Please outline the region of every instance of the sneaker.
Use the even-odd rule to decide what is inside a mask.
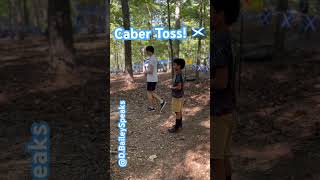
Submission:
[[[175,124],[174,126],[173,124],[173,127],[169,129],[168,130],[169,133],[175,133],[180,129],[178,128],[182,128],[181,127]]]
[[[163,109],[167,103],[167,102],[163,100],[164,101],[160,104],[161,108],[160,111],[161,113]]]
[[[153,112],[157,109],[153,108],[148,107],[148,112]]]
[[[176,121],[175,125],[171,128],[167,130],[171,133],[175,133],[176,132],[181,128],[182,128],[182,119],[176,119]]]

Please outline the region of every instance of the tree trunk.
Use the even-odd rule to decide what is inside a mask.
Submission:
[[[127,75],[127,81],[132,83],[134,80],[133,76],[132,63],[132,55],[131,42],[130,40],[126,40],[124,41],[125,53],[125,68]],[[130,15],[128,1],[126,0],[121,0],[122,7],[122,11],[123,19],[124,29],[129,30],[130,28]]]
[[[309,11],[309,0],[300,0],[300,11],[304,16],[302,18],[304,21],[304,18],[308,15]],[[304,34],[306,39],[309,39],[310,37],[310,31],[306,31],[308,32],[304,32],[306,33]],[[303,22],[300,28],[301,28],[301,33],[303,36],[304,28],[304,27]]]
[[[37,4],[36,0],[32,0],[33,10],[33,19],[34,17],[33,21],[34,21],[36,26],[40,29],[41,29],[40,16],[39,7],[40,9],[38,2]]]
[[[55,74],[58,80],[62,83],[68,81],[68,77],[72,76],[75,71],[74,68],[75,63],[74,61],[74,57],[73,36],[72,27],[70,15],[70,0],[49,0],[48,7],[48,22],[49,44],[49,52],[50,58],[49,65],[50,67],[48,71]]]
[[[198,42],[197,57],[197,62],[196,62],[198,66],[200,65],[201,55],[201,37],[199,37]],[[202,16],[203,12],[202,10],[203,6],[203,1],[201,0],[199,5],[200,7],[199,18],[200,16],[199,21],[199,27],[202,27],[203,15]],[[196,74],[196,79],[199,79],[199,72],[197,69]]]
[[[152,30],[152,23],[153,17],[149,7],[147,3],[147,1],[145,1],[147,10],[149,15],[150,21],[149,19],[148,24],[149,30]]]
[[[16,38],[19,40],[23,40],[24,38],[23,30],[24,26],[23,28],[24,23],[23,12],[23,5],[21,0],[15,0],[15,3],[13,3],[17,6],[15,6],[16,10],[16,17],[15,15],[16,19],[17,27],[16,32],[16,36],[17,34]]]
[[[13,12],[11,0],[8,0],[7,3],[8,3],[9,17],[9,28],[10,38],[13,39],[13,25],[14,23]]]
[[[281,27],[283,16],[282,14],[278,14],[276,17],[276,27],[274,45],[273,56],[276,57],[280,55],[284,52],[285,48],[286,33],[286,29]],[[288,0],[279,0],[278,3],[279,3],[278,6],[277,10],[281,12],[286,12],[286,11],[288,8]]]
[[[171,59],[171,66],[172,78],[172,80],[174,76],[173,65],[173,48],[172,41],[173,40],[169,39],[170,48],[170,52],[169,52]],[[170,0],[167,0],[167,4],[168,16],[167,14],[168,22],[168,26],[170,32],[171,29],[171,21],[170,14],[171,16],[170,9]]]
[[[142,69],[143,74],[145,72],[144,63],[144,56],[145,58],[144,53],[144,47],[141,41],[140,42],[140,48],[141,46],[140,51],[141,55]]]
[[[29,26],[29,16],[28,7],[27,0],[23,0],[23,11],[24,15],[23,13],[24,21],[24,25],[25,27]]]
[[[110,65],[110,34],[109,36],[110,32],[110,0],[107,0],[106,3],[106,35],[107,33],[106,40],[107,44],[106,48],[107,68],[108,69],[107,72],[107,79],[110,79],[110,67],[109,69]],[[117,61],[117,72],[119,69],[118,56],[118,52],[116,55]],[[107,89],[109,89],[108,87]]]
[[[176,22],[175,28],[178,29],[182,28],[181,27],[180,13],[181,11],[181,0],[176,0],[175,18]],[[174,48],[174,55],[175,57],[179,57],[180,46],[180,42],[179,40],[175,40],[174,43],[175,43]]]
[[[203,15],[206,15],[207,13],[206,8],[207,10],[206,6],[207,8],[207,3],[205,2],[207,2],[206,0],[203,4]],[[203,65],[207,66],[207,58],[205,58],[203,64]],[[207,46],[206,40],[204,40],[203,44],[204,42],[204,48],[208,47]],[[202,24],[204,28],[206,28],[206,24],[204,20],[202,23]]]

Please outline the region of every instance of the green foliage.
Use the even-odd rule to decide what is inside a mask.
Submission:
[[[138,29],[149,29],[149,22],[153,22],[152,26],[168,26],[167,7],[166,0],[129,0],[130,11],[131,27]],[[143,57],[140,50],[143,49],[148,45],[153,45],[155,48],[155,54],[159,60],[169,59],[169,42],[162,40],[149,40],[145,41],[132,41],[132,58],[133,64],[141,63],[146,57]],[[188,26],[189,34],[191,34],[191,27],[198,27],[200,15],[199,14],[199,0],[182,0],[181,9],[181,25]],[[198,39],[188,36],[188,40],[180,41],[180,57],[190,59],[195,59],[198,45]],[[120,0],[113,0],[111,6],[111,22],[110,24],[111,32],[116,28],[122,26],[122,14]],[[119,65],[124,64],[124,58],[123,41],[115,41],[111,33],[111,68],[113,70],[116,66],[115,56],[120,54]],[[207,36],[202,40],[202,46],[201,57],[204,58],[208,56],[209,48],[209,14],[210,10],[209,8],[209,0],[202,0],[205,5],[207,14],[203,16],[203,23],[204,21]],[[171,28],[175,27],[175,3],[170,3],[171,21]]]
[[[6,0],[0,0],[0,17],[8,17],[9,15],[9,8],[8,1]]]

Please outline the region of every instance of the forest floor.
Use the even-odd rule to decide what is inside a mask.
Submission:
[[[119,99],[125,99],[127,103],[127,128],[128,132],[126,141],[128,165],[127,168],[120,169],[117,164],[117,152],[119,131],[117,124],[119,121],[118,102],[111,103],[110,125],[111,131],[110,139],[111,143],[111,171],[112,179],[164,179],[168,180],[183,179],[210,179],[210,119],[210,79],[203,77],[198,82],[186,82],[185,87],[185,91],[183,115],[183,129],[179,132],[175,134],[170,134],[167,130],[175,123],[175,116],[171,111],[171,91],[169,88],[172,82],[170,73],[161,73],[159,77],[159,81],[155,92],[168,102],[162,113],[159,112],[159,105],[156,112],[147,112],[146,81],[144,75],[135,75],[135,85],[128,86],[124,80],[124,76],[115,76],[111,78],[111,89],[110,96],[115,97],[113,101],[119,101]],[[151,158],[156,156],[156,159]]]
[[[26,180],[31,179],[31,154],[27,153],[25,146],[32,139],[30,129],[33,122],[46,121],[51,129],[51,160],[50,179],[63,179],[67,180],[80,179],[105,179],[107,165],[106,130],[106,102],[105,45],[105,36],[94,37],[77,37],[75,43],[77,51],[76,60],[80,75],[80,82],[57,88],[51,84],[54,76],[46,71],[48,66],[48,44],[44,38],[29,38],[23,41],[0,40],[0,83],[1,87],[0,94],[0,180]]]
[[[320,152],[320,121],[319,117],[320,109],[320,49],[316,47],[310,47],[288,50],[287,55],[280,60],[263,59],[247,59],[242,64],[241,88],[239,101],[240,108],[238,125],[233,135],[234,142],[232,146],[233,156],[232,160],[234,171],[233,180],[320,180]],[[127,138],[128,168],[120,169],[117,164],[117,138],[119,133],[117,125],[119,119],[116,103],[111,108],[110,122],[111,132],[111,157],[112,179],[148,179],[152,180],[161,179],[193,179],[200,180],[209,179],[210,149],[210,139],[209,134],[210,124],[209,115],[210,111],[209,100],[208,82],[188,82],[187,91],[187,98],[184,127],[180,133],[172,135],[167,132],[167,128],[174,122],[174,118],[170,111],[170,103],[163,113],[156,112],[150,113],[146,112],[147,105],[146,101],[144,77],[136,75],[136,85],[126,86],[124,79],[120,76],[111,78],[111,95],[116,100],[123,98],[128,102],[127,111],[128,131]],[[161,74],[157,92],[170,102],[170,95],[168,90],[171,80],[170,74]],[[157,155],[155,159],[150,159],[153,155]],[[312,43],[304,42],[309,45]]]

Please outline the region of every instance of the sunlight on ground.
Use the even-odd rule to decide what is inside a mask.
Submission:
[[[204,109],[201,107],[195,107],[193,108],[184,108],[183,112],[184,116],[183,114],[183,120],[185,121],[194,116],[202,110]],[[172,126],[172,124],[174,124],[175,119],[175,115],[173,114],[171,114],[169,118],[159,126],[163,127],[168,128]]]
[[[192,108],[184,108],[184,112],[185,116],[189,117],[190,116],[194,116],[199,112],[204,109],[201,107],[194,107]]]
[[[187,151],[184,161],[178,164],[174,167],[173,174],[176,176],[181,177],[185,176],[190,177],[194,180],[203,180],[210,179],[210,155],[209,153],[210,149],[210,145],[208,144],[202,144],[197,147],[196,150],[191,150]]]
[[[208,117],[207,120],[203,121],[200,122],[200,125],[208,129],[210,129],[210,120]]]
[[[293,156],[293,154],[291,150],[292,149],[292,145],[285,143],[279,143],[275,144],[269,145],[261,149],[242,148],[234,151],[238,155],[242,158],[249,159],[253,159],[256,161],[250,165],[248,165],[247,169],[252,169],[257,168],[262,170],[266,170],[272,167],[272,162],[279,160],[284,157],[289,158]]]
[[[119,116],[119,113],[117,112],[113,112],[111,113],[110,114],[110,121],[117,121]]]
[[[208,105],[206,104],[210,103],[210,95],[208,94],[204,94],[200,95],[194,95],[187,98],[189,98],[195,100],[195,102],[197,102],[199,104],[204,105]]]

